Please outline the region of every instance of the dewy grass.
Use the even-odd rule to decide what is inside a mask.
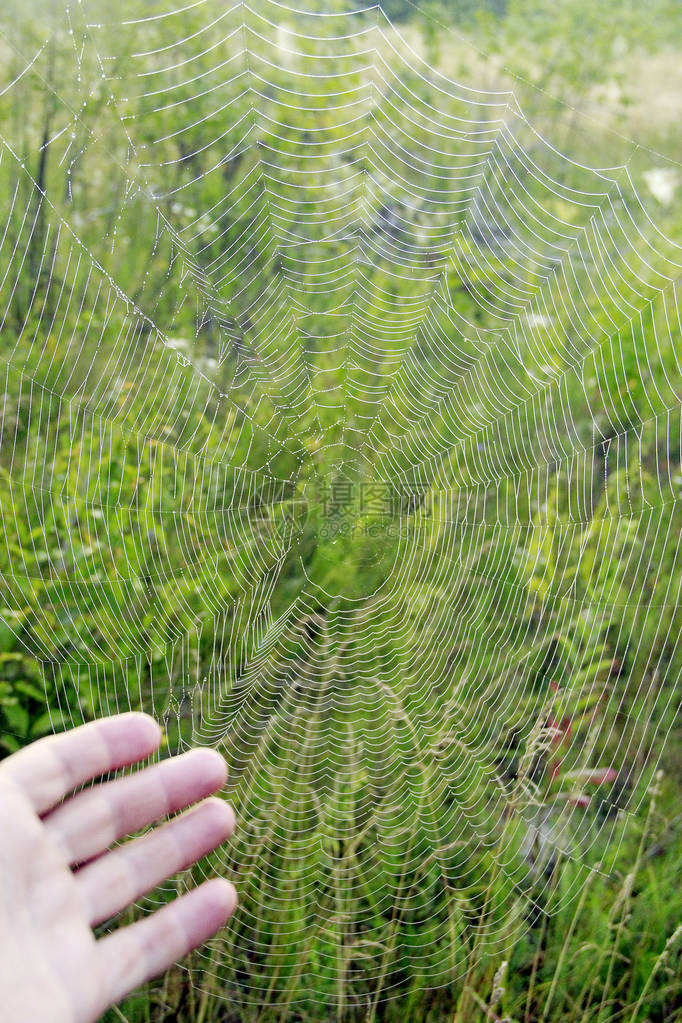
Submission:
[[[647,812],[636,847],[618,888],[596,866],[576,903],[552,919],[545,913],[535,933],[535,948],[529,961],[526,936],[509,945],[509,961],[492,960],[476,934],[468,974],[454,990],[427,997],[424,991],[414,1002],[406,991],[404,996],[413,1007],[409,1019],[419,1023],[502,1021],[549,1020],[559,1023],[583,1023],[621,1019],[639,1023],[650,992],[665,978],[679,977],[682,929],[678,924],[661,949],[654,950],[645,980],[629,1000],[622,998],[634,960],[623,955],[623,942],[633,921],[630,914],[633,898],[646,898],[648,855],[660,839],[656,805],[663,779],[659,776],[651,789]],[[270,1005],[258,1009],[245,1006],[231,1010],[245,1023],[272,1021],[333,1019],[351,1021],[397,1020],[398,1003],[369,1000],[363,1004],[351,998],[332,1008],[306,1006],[295,986],[316,935],[312,932],[308,948],[296,967],[286,998],[279,998],[273,986]],[[155,995],[150,993],[151,1020],[160,1022],[182,1005],[192,1006],[190,1018],[198,1023],[224,1022],[224,1010],[214,996],[230,983],[229,977],[220,978],[220,965],[210,958],[200,966],[207,972],[195,991],[188,975],[179,973],[174,984]],[[608,926],[595,933],[592,925],[593,915],[611,890]],[[390,953],[392,930],[388,920],[383,953]],[[559,861],[555,868],[556,885],[562,885],[563,866]],[[638,940],[650,948],[654,936],[640,935]],[[142,1017],[124,1014],[129,1023]],[[489,887],[488,902],[492,897],[493,881]],[[623,858],[626,866],[630,851]]]
[[[229,928],[201,955],[117,1011],[140,1023],[328,1023],[541,1023],[672,1022],[680,1006],[679,682],[682,677],[682,536],[679,126],[674,103],[682,7],[667,0],[514,0],[420,5],[218,0],[150,5],[141,0],[93,0],[79,5],[5,0],[0,11],[0,361],[3,392],[0,431],[0,746],[8,752],[43,734],[124,707],[149,709],[164,726],[164,757],[199,742],[225,752],[239,825],[232,842],[199,869],[235,876],[241,904]],[[663,66],[647,122],[613,92]],[[486,61],[476,49],[487,39],[500,53]]]

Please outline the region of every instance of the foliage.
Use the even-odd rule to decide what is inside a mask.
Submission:
[[[445,277],[453,316],[434,305],[433,322],[459,358],[450,404],[419,394],[440,449],[433,461],[433,491],[409,520],[421,537],[400,605],[387,608],[373,596],[407,542],[392,520],[368,514],[362,535],[322,538],[314,507],[292,554],[285,542],[314,476],[332,473],[341,448],[361,465],[368,404],[348,387],[347,369],[321,348],[313,354],[330,402],[302,412],[281,387],[256,322],[239,314],[282,276],[264,168],[267,132],[242,153],[234,124],[250,110],[236,85],[216,144],[215,95],[194,80],[213,82],[211,50],[196,57],[190,82],[177,70],[172,105],[144,92],[136,117],[140,151],[171,167],[178,193],[155,199],[132,185],[142,158],[120,139],[120,116],[93,49],[83,50],[79,83],[73,82],[73,40],[54,11],[44,77],[27,74],[0,98],[0,118],[16,154],[51,199],[48,206],[21,176],[17,209],[2,205],[10,239],[27,252],[3,322],[0,355],[7,374],[0,467],[4,537],[0,555],[0,739],[5,754],[50,730],[96,716],[131,698],[164,721],[166,753],[201,735],[201,723],[254,701],[253,719],[225,739],[241,830],[231,848],[242,904],[235,934],[250,951],[237,961],[220,944],[109,1015],[112,1020],[383,1020],[664,1023],[680,1012],[679,763],[674,744],[649,740],[675,730],[682,610],[672,598],[682,586],[682,567],[670,537],[680,534],[681,459],[657,424],[674,403],[661,381],[675,377],[680,339],[656,290],[655,266],[632,266],[649,300],[640,329],[663,340],[642,368],[635,328],[621,330],[622,368],[595,362],[573,374],[571,336],[512,363],[498,346],[493,280],[510,280],[509,235],[494,234],[481,203]],[[443,48],[437,23],[451,18],[519,75],[574,104],[671,35],[680,7],[661,0],[647,9],[629,0],[431,5],[423,13],[398,0],[383,9]],[[509,379],[522,387],[562,375],[586,478],[606,481],[589,496],[575,494],[575,467],[528,425],[510,430],[540,452],[547,479],[529,468],[527,492],[500,470],[511,444],[491,430],[463,431],[460,377],[476,370],[485,349],[478,396],[491,407]],[[623,153],[608,131],[585,138],[572,113],[530,90],[523,105],[543,133],[552,124],[574,159],[557,190],[543,189],[533,176],[533,133],[509,143],[515,179],[574,236],[591,215],[566,199],[596,147],[614,165]],[[183,299],[188,272],[199,291],[256,207],[267,226],[254,242],[254,277],[226,264],[220,297],[197,325],[195,306]],[[316,182],[298,189],[309,139],[305,111],[288,111],[290,175],[277,180],[288,226],[316,212]],[[381,204],[365,195],[364,236],[401,242],[418,236],[426,217],[399,187]],[[43,5],[11,2],[3,52],[12,81],[43,42]],[[137,52],[151,52],[146,70],[157,74],[166,61],[164,27],[153,20],[108,42],[117,55],[109,79],[124,81]],[[316,111],[340,180],[364,151],[334,152],[343,136],[327,97],[367,86],[360,65],[344,78],[330,70]],[[453,556],[453,534],[436,496],[454,480],[471,498],[471,525],[457,534],[462,583],[454,594],[445,568]],[[367,270],[387,316],[431,278],[401,282],[378,257]],[[83,297],[57,326],[37,311],[53,294],[39,255],[54,251],[55,274]],[[381,468],[407,479],[425,444],[419,429],[405,434]],[[600,293],[585,300],[595,331],[612,340],[617,299]],[[632,213],[652,158],[641,148],[630,159],[622,202]],[[337,615],[354,601],[379,624],[371,648]],[[556,304],[566,307],[585,278],[577,257],[554,282]],[[211,683],[217,650],[227,664],[226,635],[233,688],[217,713]],[[250,473],[266,471],[282,484],[277,495],[249,493],[249,515],[238,514]],[[68,158],[59,162],[40,142],[65,132],[73,109],[81,110]],[[409,181],[419,149],[439,142],[426,121],[396,174]],[[97,254],[96,271],[51,240],[62,219],[74,229],[73,251]],[[196,179],[202,211],[234,194],[231,213],[207,223],[184,188]],[[401,73],[399,87],[428,104],[437,80]],[[489,507],[515,507],[531,527],[520,541],[512,523],[487,519]],[[328,303],[322,288],[304,326],[313,346]],[[421,701],[417,682],[435,664],[448,683]],[[13,195],[17,163],[5,148],[0,166],[2,195]],[[656,212],[663,235],[680,230],[679,210],[662,202]],[[612,437],[598,416],[607,393],[623,431]],[[473,825],[460,828],[453,788],[471,800]],[[307,823],[305,835],[280,835],[276,814]],[[193,110],[193,133],[176,139],[177,107]],[[487,718],[469,695],[478,683],[499,711]],[[413,395],[391,394],[393,419],[405,422]],[[188,38],[203,24],[204,12],[189,5],[182,20]],[[373,934],[354,933],[351,887]],[[116,284],[106,309],[93,296],[95,279]],[[579,811],[577,833],[559,840],[568,805]],[[102,25],[120,21],[119,4],[101,1]],[[391,129],[390,110],[376,104],[373,130]],[[389,376],[395,353],[387,345],[374,385]],[[314,608],[301,601],[306,575],[319,590]],[[317,787],[329,761],[344,764],[334,782]],[[258,96],[265,114],[279,112],[273,89]],[[380,845],[395,867],[389,877],[371,854]],[[627,744],[634,752],[619,775],[610,765]],[[200,238],[190,260],[179,244],[189,230]],[[314,415],[338,442],[321,449]],[[440,351],[422,346],[421,364],[439,367]],[[337,396],[347,404],[343,433],[335,432]],[[133,338],[118,366],[112,356],[121,336]],[[504,955],[483,938],[487,930],[503,935]],[[486,449],[490,473],[477,476],[479,449]],[[433,193],[447,198],[449,185],[433,173]],[[254,697],[249,688],[259,670],[269,682]],[[30,238],[20,215],[27,205],[36,223]],[[653,507],[660,523],[653,538],[645,516]],[[493,545],[477,527],[508,533]],[[302,258],[314,265],[321,254],[312,243]],[[659,476],[668,478],[672,499],[662,500]],[[41,435],[32,408],[48,409]],[[341,231],[333,260],[348,258]],[[269,640],[285,634],[288,659]],[[249,1004],[252,990],[265,996],[262,1010]],[[600,611],[606,605],[621,608],[615,621]],[[258,862],[279,886],[267,889]],[[263,585],[249,585],[255,563]],[[159,395],[156,376],[173,383]]]

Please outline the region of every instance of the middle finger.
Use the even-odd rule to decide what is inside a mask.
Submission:
[[[71,798],[44,818],[44,824],[52,839],[57,842],[69,864],[83,863],[106,850],[113,842],[214,793],[224,785],[226,778],[226,766],[222,756],[212,749],[200,748],[168,759],[127,776],[97,785]]]

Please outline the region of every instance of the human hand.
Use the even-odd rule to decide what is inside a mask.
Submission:
[[[128,907],[136,899],[212,850],[232,833],[235,816],[222,799],[203,799],[223,786],[227,772],[221,756],[211,749],[198,749],[145,768],[132,775],[97,784],[61,801],[83,783],[150,756],[160,744],[160,730],[151,717],[134,713],[108,718],[35,742],[0,763],[0,1016],[7,1023],[89,1023],[138,985],[170,966],[221,928],[236,907],[236,892],[228,880],[212,879],[145,918],[96,940],[91,928]],[[113,842],[200,800],[205,801],[146,835],[107,851]]]

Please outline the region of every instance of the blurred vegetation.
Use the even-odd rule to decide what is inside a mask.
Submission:
[[[662,292],[671,239],[681,228],[677,124],[653,109],[647,134],[627,142],[637,69],[649,58],[679,52],[681,6],[675,2],[500,0],[415,5],[395,0],[383,7],[419,53],[464,83],[513,90],[528,119],[509,146],[509,167],[573,239],[592,214],[566,198],[584,185],[584,165],[622,168],[613,245],[639,277],[626,286],[647,343],[644,367],[635,326],[614,325],[618,300],[605,292],[588,296],[584,312],[596,335],[619,339],[623,360],[573,371],[579,337],[538,324],[544,342],[515,365],[492,342],[514,260],[482,207],[446,275],[454,319],[438,308],[433,321],[461,359],[447,383],[460,403],[442,404],[424,388],[425,419],[391,448],[384,419],[377,422],[376,476],[415,484],[426,439],[435,439],[429,493],[412,520],[423,531],[396,605],[372,596],[410,543],[378,520],[358,542],[323,542],[314,507],[300,523],[298,505],[315,475],[332,474],[340,457],[362,468],[373,459],[362,433],[370,405],[322,341],[331,300],[321,287],[300,321],[310,344],[307,369],[329,398],[300,408],[249,307],[286,277],[285,307],[300,312],[296,279],[274,238],[272,208],[282,231],[318,211],[319,180],[307,180],[310,110],[287,106],[286,168],[268,175],[267,115],[279,116],[297,70],[285,62],[262,84],[255,74],[272,51],[251,27],[260,134],[243,148],[243,123],[253,111],[209,47],[193,56],[191,83],[174,71],[172,102],[140,83],[137,52],[158,75],[175,35],[163,20],[120,28],[136,5],[98,1],[96,21],[40,2],[9,0],[0,18],[3,82],[0,90],[2,223],[0,356],[5,384],[0,451],[0,744],[5,754],[46,733],[130,704],[150,710],[165,723],[165,754],[195,739],[224,742],[241,829],[229,850],[242,901],[236,923],[210,950],[108,1014],[111,1020],[274,1021],[365,1020],[661,1023],[682,1018],[682,916],[678,730],[682,564],[678,555],[682,485],[677,357],[682,339]],[[508,433],[462,430],[461,409],[474,405],[458,379],[476,365],[482,347],[489,353],[474,397],[494,409],[506,392],[566,376],[555,405],[572,409],[577,468],[556,443],[510,415]],[[399,188],[382,200],[380,182],[364,194],[364,238],[410,246],[429,219]],[[388,319],[401,298],[428,291],[439,252],[400,281],[378,256],[365,270]],[[344,133],[322,91],[314,102],[340,183],[371,169],[364,146],[337,157]],[[395,422],[405,421],[410,397],[388,389],[396,354],[387,346],[372,378]],[[470,523],[454,534],[437,494],[452,488],[470,494]],[[561,190],[546,189],[533,174],[534,160],[553,159],[544,137],[563,150]],[[313,240],[300,261],[344,268],[350,246],[341,228],[333,253]],[[436,106],[438,77],[399,69],[400,89]],[[220,262],[244,234],[254,207],[264,214],[247,262]],[[528,497],[504,470],[526,428]],[[396,170],[408,177],[437,134],[420,121],[419,137]],[[554,287],[563,308],[594,270],[572,266]],[[342,82],[367,104],[362,66],[347,58]],[[641,215],[652,250],[637,257],[626,225]],[[181,29],[190,40],[206,20],[205,10],[188,6]],[[522,532],[490,515],[513,506],[531,528]],[[559,841],[569,802],[582,824],[568,842]],[[389,102],[373,111],[376,133],[392,130]],[[577,476],[598,482],[576,511]],[[419,350],[423,367],[441,367],[438,346]],[[306,32],[305,21],[290,13],[276,29]],[[316,788],[327,764],[339,762],[335,783]],[[350,598],[364,601],[350,627],[342,621]],[[248,698],[254,716],[224,735],[224,720],[240,721]],[[466,793],[471,820],[459,821],[456,791]],[[176,133],[183,106],[191,111],[192,132]],[[301,821],[301,833],[280,834],[280,820]],[[476,476],[482,442],[491,476]],[[362,638],[363,614],[375,623],[371,643]],[[324,86],[332,97],[342,77],[331,70]],[[353,714],[326,699],[339,688]],[[317,605],[306,599],[308,579],[319,586]],[[422,678],[439,680],[422,704]],[[344,430],[338,430],[335,394],[344,406]],[[359,918],[371,921],[372,932],[352,931]],[[451,117],[461,117],[465,101],[453,98]],[[497,712],[481,713],[480,689]],[[433,194],[450,195],[434,174]],[[456,593],[449,567],[459,557]],[[288,338],[285,314],[275,340]],[[341,1],[318,9],[348,12]],[[269,684],[251,691],[259,671]]]

